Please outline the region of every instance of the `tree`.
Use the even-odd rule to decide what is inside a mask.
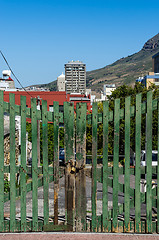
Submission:
[[[116,98],[120,98],[120,108],[124,108],[125,106],[125,99],[127,96],[131,96],[131,106],[135,106],[136,98],[137,93],[142,93],[142,102],[146,102],[147,100],[147,92],[151,90],[152,92],[153,90],[153,99],[157,98],[159,95],[159,88],[153,84],[148,89],[141,84],[140,83],[136,83],[134,87],[134,88],[129,86],[123,85],[119,87],[114,91],[113,91],[112,95],[108,97],[109,101],[109,106],[110,110],[114,111],[114,101]],[[153,112],[153,127],[152,125],[153,138],[152,140],[154,149],[157,149],[157,123],[158,121],[157,110]],[[125,121],[123,118],[120,122],[120,154],[124,154],[125,138]],[[141,121],[141,148],[145,150],[145,145],[146,125],[146,114],[142,114]],[[130,145],[133,151],[135,151],[135,117],[134,117],[132,118],[131,118],[130,139]],[[113,141],[111,141],[111,148],[113,148]]]

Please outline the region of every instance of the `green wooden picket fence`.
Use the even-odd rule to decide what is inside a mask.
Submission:
[[[159,118],[159,104],[158,99],[152,99],[152,91],[148,92],[146,102],[141,102],[142,97],[141,94],[136,95],[136,102],[135,106],[131,106],[131,97],[125,98],[125,108],[120,109],[120,99],[116,99],[114,105],[114,111],[109,111],[109,101],[103,102],[103,112],[98,114],[98,107],[97,103],[93,103],[92,110],[92,114],[87,114],[86,104],[82,103],[77,104],[75,115],[73,103],[64,102],[64,113],[59,112],[59,106],[58,102],[53,102],[54,112],[47,112],[47,102],[42,100],[42,110],[37,110],[36,99],[31,99],[31,109],[26,107],[26,97],[21,96],[21,106],[15,105],[15,98],[14,94],[10,94],[10,102],[8,103],[3,101],[3,93],[1,90],[0,95],[0,202],[0,232],[54,231],[98,232],[129,232],[146,233],[159,232],[159,167],[152,167],[152,136],[153,112],[158,110],[158,120]],[[4,112],[8,113],[10,117],[10,165],[4,165]],[[16,165],[15,160],[15,122],[14,120],[16,115],[21,116],[21,161],[20,165]],[[31,118],[32,136],[32,167],[26,166],[26,118]],[[142,130],[141,121],[143,114],[146,114],[146,132],[147,138],[146,147],[147,155],[147,167],[140,167],[141,155],[141,144]],[[124,127],[125,131],[125,166],[119,166],[119,157],[120,121],[124,119],[125,121]],[[53,122],[54,128],[54,156],[53,165],[48,165],[48,122]],[[86,165],[86,125],[87,123],[92,125],[92,164]],[[59,125],[64,123],[65,167],[59,167]],[[59,199],[58,195],[60,190],[59,183],[64,178],[65,186],[65,212],[64,221],[60,223],[59,214]],[[42,149],[43,153],[42,166],[38,166],[37,157],[37,120],[42,121]],[[97,127],[102,123],[103,125],[103,157],[102,164],[97,165],[98,134]],[[135,167],[130,168],[130,150],[131,122],[135,122]],[[113,166],[109,167],[108,150],[108,144],[109,140],[108,136],[110,122],[114,127]],[[43,187],[43,214],[39,217],[38,206],[38,188]],[[4,195],[4,173],[10,173],[10,192]],[[28,218],[27,207],[27,194],[31,192],[32,207],[32,216]],[[53,184],[54,190],[53,194],[54,198],[54,203],[50,207],[49,202],[49,191],[51,182]],[[146,191],[141,191],[141,180],[143,175],[146,176]],[[20,184],[18,188],[16,185],[16,174],[20,173]],[[159,150],[159,120],[158,123],[158,129],[156,135],[158,142],[158,152]],[[32,175],[31,181],[28,184],[26,176],[31,173]],[[20,215],[17,215],[17,202],[20,202]],[[10,212],[6,217],[6,207],[8,203],[10,207]],[[152,185],[152,174],[156,174],[155,183],[156,184]],[[91,186],[91,198],[88,197],[88,187]],[[50,215],[50,208],[54,211],[54,215]],[[89,201],[91,210],[88,210],[88,199]]]

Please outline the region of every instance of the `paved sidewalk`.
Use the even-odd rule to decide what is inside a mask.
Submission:
[[[86,233],[81,234],[75,233],[33,233],[24,233],[26,234],[21,233],[17,234],[11,233],[7,234],[0,234],[0,240],[44,240],[70,240],[74,239],[79,240],[159,240],[159,235],[155,234],[149,234],[151,235],[145,234],[113,234],[97,233],[99,234],[93,233]]]

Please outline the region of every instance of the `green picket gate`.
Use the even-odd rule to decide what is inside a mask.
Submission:
[[[103,110],[99,114],[97,102],[93,103],[91,115],[87,113],[87,107],[85,103],[78,103],[75,111],[73,102],[64,102],[64,112],[59,112],[59,102],[53,102],[54,112],[47,111],[47,102],[42,100],[42,109],[37,111],[36,99],[31,99],[31,108],[26,108],[26,97],[21,96],[21,106],[15,105],[15,98],[14,94],[10,94],[10,103],[4,102],[2,90],[0,95],[0,138],[0,232],[55,231],[100,232],[159,233],[159,170],[158,166],[152,168],[152,150],[159,150],[159,104],[158,99],[153,99],[151,91],[147,93],[147,101],[142,102],[142,94],[136,95],[136,101],[135,105],[131,106],[131,97],[125,98],[125,107],[120,109],[120,99],[114,99],[114,111],[109,111],[109,101],[103,102]],[[8,115],[10,119],[10,161],[8,165],[5,164],[4,157],[5,146],[4,145],[4,113]],[[20,162],[16,165],[15,156],[15,116],[20,116],[21,120],[21,129],[20,133],[21,145]],[[26,126],[27,118],[31,118],[32,156],[32,166],[27,166]],[[49,165],[48,156],[48,123],[53,123],[53,133],[54,139],[52,145],[54,156],[53,162]],[[59,130],[61,126],[64,127],[64,139],[65,161],[64,166],[59,166],[59,143],[60,139]],[[37,125],[39,120],[41,123],[41,149],[42,153],[41,166],[38,165],[37,142]],[[146,167],[141,167],[141,151],[142,147],[141,143],[144,133],[146,136],[145,140],[146,158]],[[120,150],[121,130],[124,143],[124,165],[119,164]],[[135,166],[130,167],[130,155],[131,141],[134,141],[135,162]],[[102,161],[98,165],[98,148],[99,140],[103,142],[103,146]],[[6,173],[10,177],[9,185],[10,183],[9,192],[4,193],[5,182],[4,177]],[[111,162],[108,154],[109,150],[110,138],[113,139],[113,159]],[[152,138],[156,138],[158,142],[157,149],[153,149]],[[89,164],[87,161],[86,153],[88,149],[92,154]],[[147,132],[143,133],[143,116],[146,116],[145,127]],[[153,126],[155,120],[158,125],[157,130],[153,132]],[[89,140],[87,134],[88,128],[91,129],[91,136]],[[87,148],[87,141],[91,141],[91,150]],[[99,125],[102,130],[102,136],[99,136]],[[134,127],[134,133],[130,132],[132,124]],[[110,125],[113,129],[110,137]],[[158,114],[154,120],[154,112]],[[20,176],[19,181],[17,184],[17,176]],[[143,182],[145,185],[142,191]]]

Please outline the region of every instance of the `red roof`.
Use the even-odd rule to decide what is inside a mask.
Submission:
[[[86,102],[87,104],[87,110],[91,111],[91,102],[87,100],[89,99],[90,101],[90,94],[87,98],[84,94],[67,94],[67,96],[65,91],[27,91],[29,92],[23,91],[4,91],[4,100],[5,102],[9,102],[9,93],[11,93],[15,94],[15,103],[16,105],[20,105],[20,99],[21,95],[24,96],[26,96],[26,103],[27,107],[31,108],[31,98],[35,98],[39,97],[41,101],[42,99],[47,101],[47,110],[49,110],[49,106],[52,106],[54,101],[60,102],[59,103],[59,105],[63,106],[64,102],[70,101],[70,98],[75,98],[70,102],[74,102],[74,107],[76,110],[76,104],[79,102]],[[82,100],[79,98],[83,98]]]
[[[47,107],[49,110],[49,106],[52,105],[53,105],[53,101],[58,101],[59,103],[59,105],[63,105],[63,103],[67,101],[66,94],[66,92],[56,92],[50,91],[52,92],[42,91],[29,91],[28,93],[25,91],[4,91],[4,101],[9,102],[9,93],[14,93],[15,95],[15,103],[16,105],[20,105],[20,96],[26,96],[26,105],[29,107],[31,107],[31,98],[35,98],[39,97],[42,100],[47,100]]]

